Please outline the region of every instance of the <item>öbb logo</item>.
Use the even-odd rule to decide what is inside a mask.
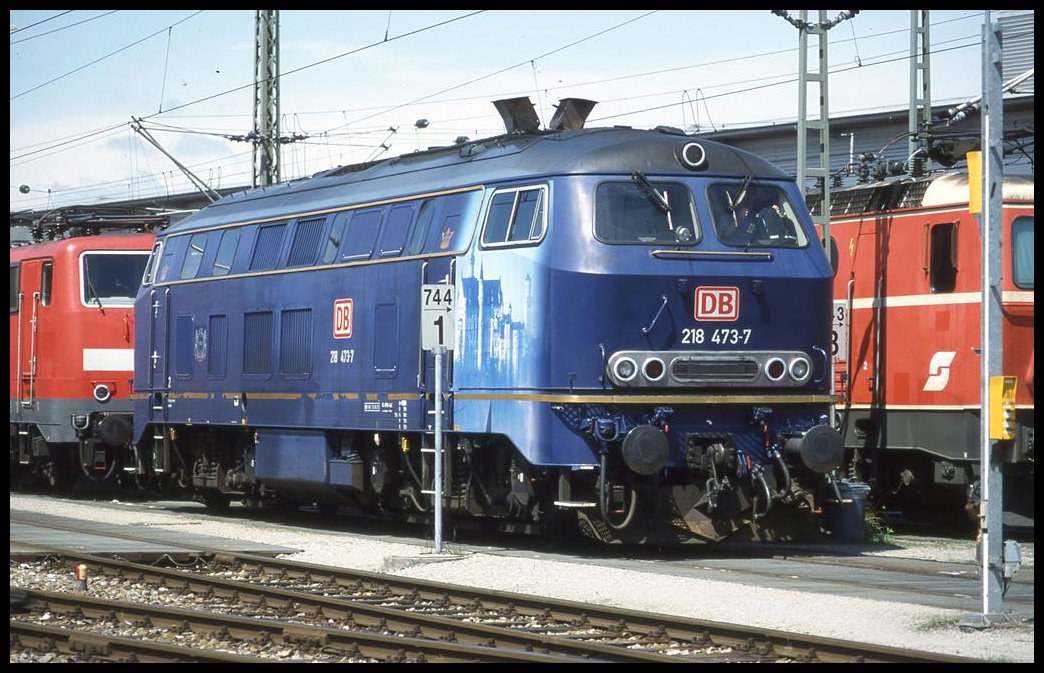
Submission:
[[[349,338],[352,336],[353,326],[353,299],[347,298],[336,300],[334,304],[334,323],[333,336],[338,339]]]
[[[695,319],[702,321],[734,321],[738,319],[738,311],[739,291],[737,287],[697,287],[695,293]]]

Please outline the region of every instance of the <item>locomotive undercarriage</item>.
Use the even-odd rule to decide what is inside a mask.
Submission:
[[[684,542],[717,541],[743,530],[761,540],[788,539],[808,532],[816,499],[808,489],[824,480],[801,463],[798,450],[775,453],[772,462],[759,467],[746,461],[728,434],[692,434],[687,439],[684,465],[636,471],[634,445],[629,456],[624,442],[604,443],[598,464],[574,467],[531,466],[506,438],[495,436],[446,436],[441,489],[443,508],[452,529],[495,529],[508,532],[547,534],[577,533],[604,542],[679,544]],[[224,508],[234,499],[255,506],[296,509],[299,505],[317,505],[323,512],[346,506],[368,515],[425,523],[433,521],[435,459],[432,435],[388,432],[374,433],[337,431],[278,434],[281,467],[278,476],[267,467],[274,440],[261,429],[194,427],[156,428],[151,450],[139,452],[140,468],[150,472],[158,485],[190,490],[194,498],[213,508]],[[313,473],[297,472],[287,461],[290,456],[300,456],[299,465],[315,455],[322,455]],[[319,443],[319,453],[295,453],[295,447]]]
[[[11,424],[10,453],[10,480],[12,485],[27,486],[43,485],[58,490],[71,489],[80,477],[92,482],[107,482],[123,476],[118,468],[134,462],[128,460],[131,421],[128,414],[95,412],[73,415],[71,420],[75,441],[48,441],[35,424]]]
[[[976,460],[956,460],[916,450],[862,448],[848,451],[843,470],[848,479],[868,483],[871,487],[870,500],[875,508],[888,512],[900,512],[905,520],[950,527],[967,532],[975,529],[979,522],[981,493],[980,463]],[[1032,529],[1034,525],[1034,463],[1030,461],[1006,462],[1002,465],[1004,525]]]

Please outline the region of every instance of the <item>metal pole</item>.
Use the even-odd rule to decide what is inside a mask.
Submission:
[[[908,130],[910,134],[908,142],[908,156],[912,157],[919,147],[919,142],[916,135],[923,127],[927,127],[931,120],[930,67],[930,37],[929,10],[915,10],[910,10],[910,65]],[[929,162],[925,157],[923,170],[926,175],[929,168]]]
[[[255,39],[254,170],[254,186],[268,186],[281,182],[279,131],[279,10],[255,10]]]
[[[1002,500],[1001,453],[997,441],[991,440],[989,428],[990,392],[990,377],[1002,374],[1001,265],[1002,149],[1002,58],[1000,25],[987,19],[983,32],[983,64],[982,68],[983,102],[982,133],[983,162],[982,255],[983,264],[982,293],[982,402],[980,430],[981,442],[981,566],[984,615],[1000,612],[1002,595]]]
[[[807,117],[807,89],[808,81],[807,58],[808,36],[805,30],[799,29],[799,89],[797,129],[797,183],[802,195],[806,195],[807,189],[806,181],[807,159],[807,134],[808,130]],[[803,23],[807,18],[807,10],[801,10],[800,16]]]
[[[442,403],[443,391],[442,362],[445,351],[445,346],[437,345],[434,350],[435,402],[435,463],[433,491],[435,518],[435,554],[442,554],[442,528],[443,500],[442,495],[443,451],[442,416]]]

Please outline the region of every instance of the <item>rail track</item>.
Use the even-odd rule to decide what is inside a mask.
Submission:
[[[562,661],[661,662],[968,662],[977,660],[627,610],[471,588],[241,554],[205,554],[191,563],[162,567],[103,557],[40,549],[41,572],[70,577],[74,566],[85,563],[90,581],[88,592],[28,589],[30,615],[82,613],[139,624],[145,620],[196,634],[187,616],[151,616],[143,612],[155,606],[205,615],[199,633],[217,634],[256,646],[218,648],[239,656],[258,656],[256,642],[280,653],[310,643],[313,649],[295,655],[311,660],[351,661],[360,656],[369,661],[464,661],[477,652],[476,661],[505,661],[516,656]],[[382,649],[369,638],[376,634],[393,638],[398,648]],[[215,615],[248,620],[249,624],[211,625]],[[89,596],[114,602],[110,606],[84,607]],[[451,653],[434,649],[442,643],[453,645]],[[12,615],[12,621],[33,621],[24,615]]]

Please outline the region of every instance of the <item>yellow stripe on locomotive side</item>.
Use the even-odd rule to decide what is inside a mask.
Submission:
[[[634,395],[523,393],[456,393],[452,395],[456,400],[477,401],[512,401],[581,404],[738,404],[836,404],[841,402],[841,397],[824,394],[804,395]],[[335,400],[359,400],[379,401],[420,400],[426,396],[422,393],[413,392],[407,393],[263,393],[259,392],[221,393],[182,392],[168,394],[171,399],[213,399],[219,395],[225,399],[235,399],[245,397],[249,399],[298,401],[306,397],[313,399],[328,397]],[[147,399],[147,394],[134,394],[132,399]]]

